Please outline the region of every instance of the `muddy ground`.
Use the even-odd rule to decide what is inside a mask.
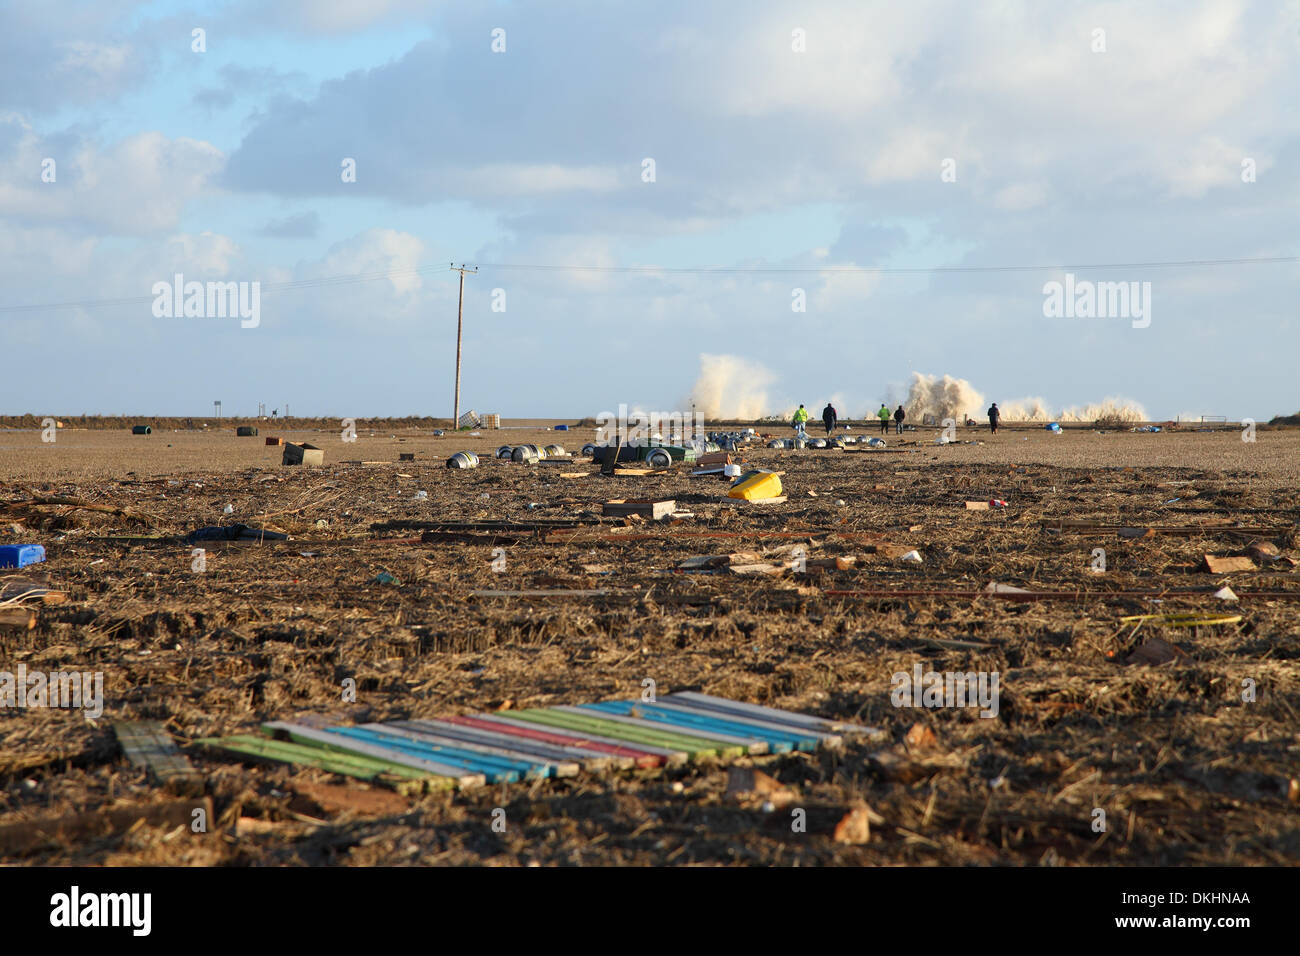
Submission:
[[[962,445],[935,447],[933,429],[889,437],[885,452],[744,450],[748,463],[785,471],[786,503],[742,506],[718,503],[726,484],[680,472],[606,479],[585,461],[525,466],[489,459],[501,442],[558,442],[575,451],[595,433],[513,430],[435,437],[393,424],[344,443],[336,429],[281,433],[325,448],[323,468],[287,468],[261,437],[162,429],[149,436],[68,429],[42,444],[39,429],[0,432],[0,542],[42,542],[49,560],[38,568],[69,600],[42,607],[34,630],[0,630],[0,669],[103,671],[106,703],[98,720],[64,710],[0,709],[0,859],[27,864],[365,865],[370,864],[1132,865],[1293,864],[1300,860],[1300,578],[1290,559],[1300,560],[1300,430],[1177,432],[962,430]],[[727,769],[708,765],[409,797],[312,770],[251,764],[191,745],[198,737],[254,731],[260,721],[321,712],[357,722],[636,697],[648,677],[660,693],[693,690],[873,725],[884,737],[850,742],[842,751],[746,760],[780,782],[778,791],[752,798],[727,793]],[[148,815],[153,802],[173,799],[123,760],[109,725],[120,718],[162,720],[200,771],[215,816],[205,834]],[[893,707],[891,675],[924,670],[999,673],[999,712]],[[756,576],[674,570],[691,555],[759,552],[761,563],[786,564],[797,545],[810,560],[852,556],[853,567]],[[205,572],[192,571],[191,547],[165,538],[235,521],[292,534],[289,543],[208,547]],[[577,525],[509,540],[420,541],[422,524],[489,520]],[[604,500],[669,496],[694,517],[655,524],[599,519]],[[1174,611],[1239,613],[1241,621],[1189,629],[1120,623],[1123,615]],[[994,581],[1031,590],[1079,592],[1071,601],[1013,601],[950,593],[981,591]],[[472,589],[607,589],[610,594],[532,599],[470,597]],[[874,815],[866,843],[835,842],[835,824],[863,801]],[[1217,576],[1202,569],[1202,555],[1239,555],[1262,540],[1252,570]],[[1157,636],[1177,648],[1168,664],[1127,663],[1135,648]],[[466,448],[485,457],[477,471],[447,471],[445,456]],[[104,512],[36,501],[67,497],[118,509]],[[1210,594],[1227,582],[1242,600],[1227,605]],[[359,700],[344,705],[340,686],[355,678]],[[968,511],[963,502],[993,499],[1007,507]],[[506,832],[492,830],[493,809],[505,809]],[[834,594],[887,589],[933,594]],[[1109,529],[1061,527],[1088,519]],[[1104,548],[1106,571],[1089,569]]]

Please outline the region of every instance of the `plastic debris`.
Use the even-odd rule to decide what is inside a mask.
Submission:
[[[754,500],[775,498],[781,496],[783,492],[782,484],[778,472],[754,471],[738,477],[729,490],[727,497],[746,500]]]
[[[45,561],[46,555],[44,547],[39,544],[0,545],[0,568],[21,568],[28,565]]]

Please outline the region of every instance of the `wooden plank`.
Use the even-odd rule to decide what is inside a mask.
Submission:
[[[691,734],[638,718],[626,717],[591,709],[585,705],[580,706],[561,704],[548,710],[585,721],[597,721],[611,734],[643,734],[652,738],[658,736],[664,743],[694,748],[698,756],[740,757],[745,756],[746,745],[736,740],[702,734]]]
[[[575,732],[593,735],[593,739],[610,740],[647,749],[659,748],[673,755],[672,759],[678,763],[716,755],[716,748],[697,744],[683,745],[671,735],[646,733],[635,728],[623,727],[612,721],[588,718],[582,715],[548,709],[544,710],[525,710],[512,712],[514,718]]]
[[[329,749],[316,745],[250,734],[240,734],[217,738],[202,738],[196,742],[207,749],[219,749],[274,761],[328,769],[333,772],[371,780],[380,774],[409,780],[434,779],[454,783],[449,777],[433,776],[424,771],[376,757],[353,752]]]
[[[437,747],[448,747],[500,757],[540,768],[540,776],[559,777],[575,777],[581,768],[578,762],[568,758],[557,758],[524,751],[494,742],[475,738],[461,728],[460,733],[454,733],[431,722],[414,725],[410,722],[366,723],[361,728],[407,739],[419,744]]]
[[[694,712],[637,701],[608,701],[587,706],[604,711],[661,723],[685,733],[695,733],[723,739],[730,739],[747,747],[751,754],[772,753],[787,753],[797,749],[810,751],[816,749],[819,740],[815,737],[785,728],[777,731],[738,721],[717,713]]]
[[[1242,571],[1252,571],[1257,570],[1255,563],[1250,557],[1240,556],[1220,556],[1205,554],[1203,558],[1205,566],[1210,573],[1218,574]]]
[[[223,750],[257,762],[283,763],[320,769],[340,775],[382,784],[402,793],[418,794],[427,789],[453,789],[457,783],[452,777],[431,775],[409,767],[356,754],[330,751],[318,747],[250,735],[235,735],[230,737],[200,739],[197,743],[206,748]]]
[[[186,757],[181,754],[163,725],[155,721],[119,721],[111,724],[123,752],[133,766],[143,769],[156,782],[174,790],[197,791],[202,790],[203,778]]]
[[[332,731],[321,731],[284,722],[271,722],[262,725],[263,729],[273,734],[284,734],[293,742],[341,753],[353,753],[416,769],[428,774],[452,778],[461,787],[479,786],[488,781],[484,773],[466,772],[463,767],[412,756],[395,748],[385,747],[361,740],[347,738]]]
[[[810,749],[814,749],[818,746],[835,748],[843,745],[844,735],[839,733],[778,723],[754,716],[728,715],[727,719],[736,721],[746,726],[754,726],[768,731],[795,734],[811,744]],[[669,696],[656,699],[657,706],[683,711],[689,713],[718,716],[722,713]]]
[[[642,744],[634,745],[622,740],[555,727],[544,728],[539,725],[513,719],[503,714],[477,714],[472,716],[450,718],[459,721],[501,727],[504,732],[521,734],[539,739],[552,739],[556,742],[567,742],[574,746],[591,749],[635,760],[636,766],[644,768],[663,766],[674,766],[687,762],[687,753],[667,748],[660,748]]]
[[[665,699],[678,699],[695,703],[712,710],[735,714],[740,716],[751,715],[779,724],[789,724],[814,730],[879,736],[884,733],[879,729],[765,706],[746,703],[695,692],[682,691],[667,695]]]
[[[425,720],[395,721],[391,726],[430,733],[478,744],[497,747],[504,751],[560,762],[570,762],[588,772],[599,773],[614,769],[625,769],[634,766],[632,758],[616,758],[601,752],[534,739],[500,730],[465,724],[454,718],[443,720]]]
[[[386,735],[358,727],[339,727],[330,732],[356,742],[388,749],[405,757],[461,768],[462,772],[481,773],[488,783],[510,783],[525,778],[535,779],[546,776],[546,772],[537,764],[525,763],[454,747],[412,741],[393,735]]]

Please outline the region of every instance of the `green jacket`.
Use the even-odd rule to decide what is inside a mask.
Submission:
[[[891,416],[889,409],[885,406],[883,404],[876,416],[882,420],[888,420]]]
[[[797,424],[808,421],[809,415],[806,409],[801,407],[794,412],[793,422]]]

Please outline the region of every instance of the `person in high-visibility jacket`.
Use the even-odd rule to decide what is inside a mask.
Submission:
[[[792,421],[792,425],[797,434],[804,432],[804,427],[810,416],[803,404],[800,404],[793,417]]]
[[[891,414],[886,405],[883,402],[881,407],[877,413],[881,426],[881,433],[887,433]]]

